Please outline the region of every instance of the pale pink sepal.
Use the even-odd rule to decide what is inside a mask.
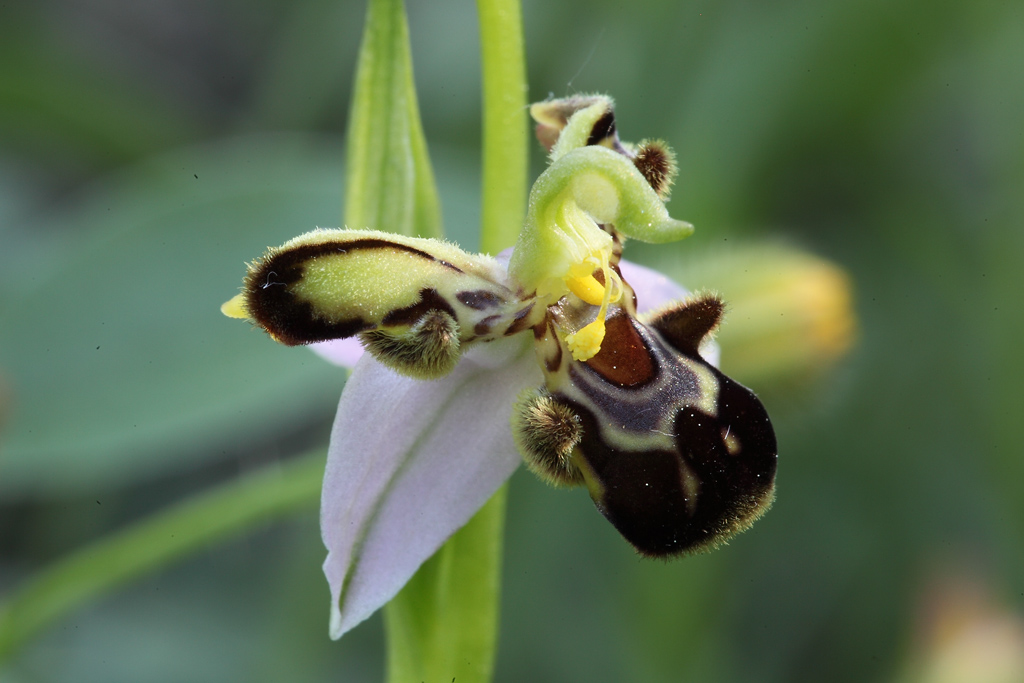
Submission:
[[[332,596],[330,634],[335,639],[374,613],[394,596],[422,564],[494,494],[521,462],[509,426],[511,405],[524,388],[539,386],[543,380],[529,345],[531,335],[523,335],[471,348],[450,375],[438,380],[422,381],[399,376],[366,354],[355,367],[345,387],[333,429],[322,496],[321,528],[328,555],[324,565]]]
[[[364,353],[364,349],[358,337],[350,337],[345,339],[338,339],[309,344],[308,348],[323,358],[336,365],[348,368],[353,368]]]
[[[666,276],[657,271],[626,260],[620,260],[620,268],[623,279],[630,284],[636,294],[638,313],[642,314],[658,308],[670,302],[684,299],[689,296],[689,292]]]

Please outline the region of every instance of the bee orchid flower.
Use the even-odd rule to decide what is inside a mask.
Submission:
[[[550,150],[550,165],[532,187],[526,221],[513,251],[498,258],[468,253],[449,243],[367,230],[319,230],[297,237],[250,264],[242,292],[221,308],[227,315],[248,319],[286,345],[316,344],[319,353],[350,362],[359,354],[335,341],[357,338],[365,350],[345,386],[332,433],[321,506],[321,526],[328,554],[324,567],[332,592],[331,636],[338,638],[390,600],[424,562],[489,499],[521,462],[554,486],[586,486],[597,508],[643,556],[668,557],[709,549],[750,526],[772,503],[777,446],[768,415],[754,394],[718,371],[712,338],[725,307],[714,294],[691,296],[662,275],[621,260],[625,238],[664,244],[690,235],[693,226],[669,217],[664,204],[675,171],[673,155],[661,141],[629,145],[618,140],[612,101],[602,95],[541,102],[531,107],[539,138]]]

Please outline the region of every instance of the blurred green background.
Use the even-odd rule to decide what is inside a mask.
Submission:
[[[614,95],[623,138],[662,137],[678,151],[680,174],[669,210],[698,226],[695,237],[669,249],[630,248],[627,255],[669,271],[686,285],[731,291],[728,264],[773,257],[765,242],[796,244],[847,269],[859,319],[858,343],[844,361],[808,381],[788,382],[738,375],[762,395],[775,421],[780,447],[777,503],[761,523],[719,552],[669,563],[640,561],[580,491],[555,491],[521,470],[511,481],[498,681],[916,681],[941,643],[934,626],[958,615],[998,615],[1019,627],[1024,603],[1024,374],[1022,296],[1024,285],[1024,3],[866,0],[750,2],[528,2],[524,9],[531,100],[597,90]],[[237,291],[245,261],[301,232],[341,220],[345,116],[365,6],[361,2],[48,0],[0,7],[0,597],[66,553],[180,499],[324,443],[344,376],[302,349],[286,349],[220,314],[217,306]],[[77,612],[29,644],[0,675],[2,681],[376,681],[382,679],[382,630],[379,615],[335,644],[327,640],[327,594],[315,505],[305,512],[177,563]],[[421,112],[440,186],[448,236],[473,249],[478,222],[480,95],[475,5],[448,0],[412,4],[409,18]],[[950,608],[965,593],[985,609]]]

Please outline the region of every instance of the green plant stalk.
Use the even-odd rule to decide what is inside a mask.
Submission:
[[[319,449],[314,453],[230,482],[182,502],[93,543],[63,559],[32,577],[0,606],[0,664],[8,660],[22,644],[50,624],[64,617],[88,601],[94,600],[127,582],[232,536],[236,536],[276,519],[312,508],[318,503],[326,453]]]
[[[385,609],[385,623],[387,635],[387,679],[389,683],[407,683],[413,681],[463,681],[469,683],[484,683],[492,679],[496,651],[504,520],[506,497],[504,487],[428,561]]]
[[[505,486],[423,566],[401,592],[384,608],[387,639],[387,680],[392,683],[427,680],[484,683],[492,680],[497,642],[506,490]],[[481,250],[495,253],[514,244],[525,218],[528,151],[525,118],[527,92],[520,6],[518,0],[478,0],[482,51],[484,125]]]
[[[528,143],[526,117],[527,86],[520,0],[477,0],[480,25],[481,60],[483,103],[483,154],[481,251],[496,253],[514,244],[523,225],[526,210],[528,159]]]
[[[375,229],[415,236],[439,238],[443,236],[440,205],[418,109],[406,17],[402,0],[370,0],[357,65],[347,136],[345,205],[344,226],[354,229]]]
[[[357,70],[349,132],[346,226],[370,227],[420,236],[441,236],[439,204],[422,131],[413,83],[406,17],[402,0],[370,0]],[[505,496],[497,496],[425,564],[385,609],[388,678],[392,681],[446,680],[489,681],[492,675],[496,640],[499,587],[498,582]],[[517,198],[518,212],[525,197],[525,184],[522,196]],[[490,183],[503,181],[499,172]]]

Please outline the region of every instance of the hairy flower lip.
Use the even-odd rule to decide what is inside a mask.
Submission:
[[[526,334],[471,348],[448,377],[426,381],[400,376],[362,352],[354,338],[311,345],[312,350],[333,363],[355,367],[343,391],[332,433],[322,495],[321,528],[328,554],[324,567],[332,595],[330,634],[335,640],[367,618],[394,597],[418,569],[454,533],[466,523],[518,467],[521,461],[512,437],[509,421],[513,403],[522,390],[540,385],[543,379]],[[659,272],[621,260],[622,275],[636,293],[641,313],[687,297],[687,291]],[[704,350],[706,359],[717,365],[718,348],[712,344]],[[507,264],[508,251],[497,256],[502,265]]]

